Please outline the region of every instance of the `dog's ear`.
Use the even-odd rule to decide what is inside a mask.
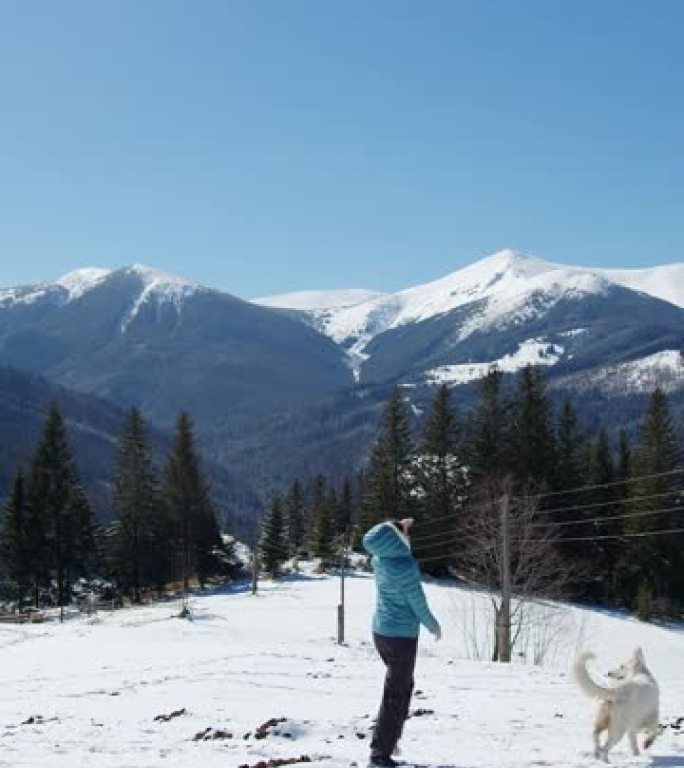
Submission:
[[[637,662],[642,663],[644,663],[644,657],[643,652],[641,647],[637,647],[634,652],[634,658]]]

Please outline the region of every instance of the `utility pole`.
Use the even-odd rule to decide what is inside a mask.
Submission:
[[[341,551],[340,586],[340,603],[338,604],[337,619],[337,641],[339,645],[344,644],[345,638],[345,587],[346,565],[348,550],[349,533],[348,529],[344,536]]]
[[[510,502],[508,493],[504,493],[500,501],[500,521],[502,558],[501,581],[501,607],[499,613],[498,638],[499,661],[507,663],[511,661],[511,586],[510,563],[510,539],[509,510]]]

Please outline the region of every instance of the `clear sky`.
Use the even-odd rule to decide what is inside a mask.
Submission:
[[[79,266],[145,263],[248,297],[308,288],[357,287],[394,290],[441,276],[498,249],[511,247],[562,263],[608,266],[643,266],[684,260],[684,3],[680,0],[410,0],[82,0],[0,2],[0,286],[50,279]]]

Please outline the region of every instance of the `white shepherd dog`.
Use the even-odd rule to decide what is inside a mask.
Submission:
[[[603,687],[592,680],[587,671],[586,665],[588,660],[594,658],[594,654],[589,652],[582,653],[576,660],[574,666],[574,677],[580,688],[589,696],[600,700],[600,705],[595,719],[593,733],[595,756],[608,762],[608,752],[627,734],[634,754],[639,755],[637,734],[644,730],[647,734],[643,749],[649,749],[658,733],[659,725],[659,690],[656,680],[646,666],[641,648],[637,648],[631,658],[615,670],[608,673],[608,677],[618,682],[612,687]],[[604,731],[609,731],[605,743],[601,746],[599,736]]]

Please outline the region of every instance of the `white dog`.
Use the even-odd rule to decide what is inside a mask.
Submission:
[[[627,732],[633,753],[639,755],[637,734],[644,730],[647,734],[643,749],[649,749],[658,733],[659,723],[659,688],[653,676],[646,666],[641,648],[637,648],[632,657],[618,668],[608,673],[608,677],[617,681],[614,687],[603,687],[592,680],[587,671],[586,662],[595,656],[587,651],[579,656],[574,665],[574,677],[579,686],[588,696],[599,699],[601,703],[595,719],[593,734],[596,757],[608,762],[608,753],[623,737]],[[601,746],[599,736],[604,731],[609,731],[605,743]]]

